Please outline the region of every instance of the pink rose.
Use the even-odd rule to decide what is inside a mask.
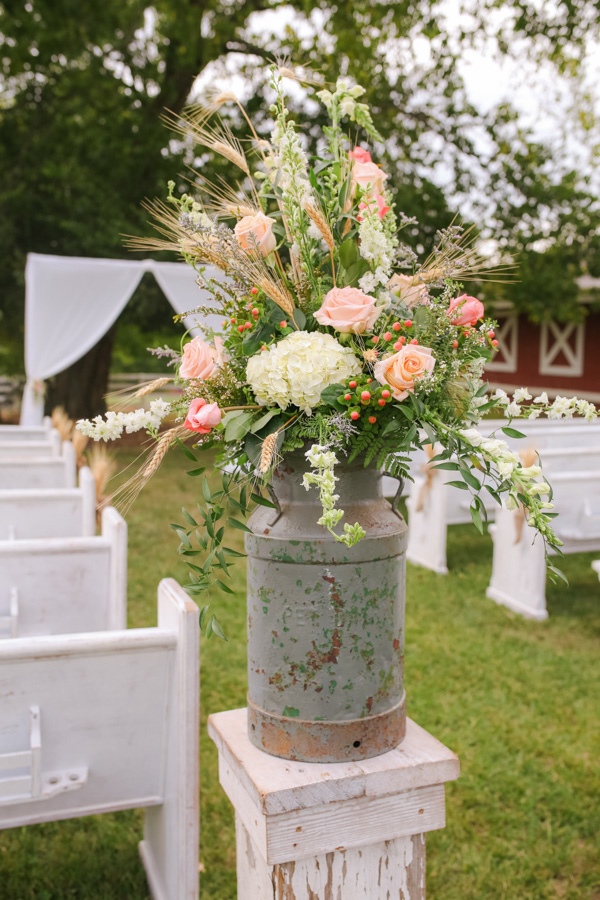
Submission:
[[[407,344],[394,355],[376,362],[374,368],[374,376],[379,383],[390,387],[394,398],[400,401],[406,398],[409,392],[414,392],[415,380],[432,371],[435,365],[435,359],[430,348]]]
[[[186,419],[183,424],[189,430],[202,434],[208,434],[212,428],[219,424],[222,418],[222,412],[216,403],[207,404],[203,398],[196,398],[191,402]]]
[[[350,160],[357,162],[364,163],[371,162],[372,160],[370,153],[366,150],[360,147],[355,147],[353,151],[349,151],[348,156]]]
[[[380,219],[383,219],[391,207],[386,204],[385,198],[379,194],[375,194],[377,195],[366,198],[367,202],[359,202],[359,210],[368,210],[368,214],[371,215],[378,214]],[[356,219],[360,222],[363,217],[359,214]]]
[[[332,288],[324,298],[322,305],[314,314],[315,319],[322,325],[329,326],[341,333],[350,333],[361,334],[371,329],[379,315],[381,310],[375,306],[375,299],[353,287]]]
[[[263,256],[267,256],[275,250],[277,242],[272,230],[275,220],[260,212],[253,215],[248,215],[239,220],[233,230],[240,246],[247,251],[258,250]]]
[[[453,299],[450,304],[447,313],[451,318],[451,324],[458,326],[475,325],[479,319],[483,318],[484,314],[484,306],[479,300],[464,293],[463,295]],[[455,313],[454,317],[451,316]]]
[[[395,274],[388,282],[387,287],[410,309],[419,304],[427,304],[428,296],[427,288],[424,284],[416,283],[412,276],[401,274]]]
[[[388,176],[381,168],[371,161],[365,162],[355,161],[352,168],[352,188],[354,193],[357,185],[359,186],[370,195],[382,194],[385,188],[384,183]]]
[[[182,360],[179,371],[179,376],[186,379],[200,379],[205,380],[211,377],[216,367],[223,363],[223,340],[219,337],[215,337],[215,347],[211,346],[198,335],[184,346]]]

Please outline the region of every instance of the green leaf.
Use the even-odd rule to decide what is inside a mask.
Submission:
[[[175,438],[175,442],[180,448],[183,452],[187,458],[195,462],[198,460],[195,455],[179,438]]]
[[[233,518],[227,518],[227,525],[247,533],[252,534],[251,530],[243,523]]]
[[[459,489],[467,491],[469,490],[468,486],[462,481],[448,481],[447,485],[458,488]]]
[[[552,576],[561,580],[568,586],[569,582],[565,574],[559,569],[548,562],[547,566],[547,570],[550,574]]]
[[[303,330],[305,326],[306,322],[306,316],[302,310],[295,308],[292,314],[292,317],[295,323],[299,330]]]
[[[176,531],[182,546],[186,549],[192,549],[192,544],[186,532],[177,528]]]
[[[250,433],[255,434],[261,430],[274,416],[280,415],[281,411],[278,407],[275,409],[270,409],[255,422],[252,425],[250,429],[249,428]]]
[[[225,634],[220,624],[214,615],[212,618],[212,631],[217,637],[226,642],[229,641]]]
[[[232,419],[227,419],[225,426],[225,441],[232,442],[242,439],[249,431],[256,414],[254,411],[238,411],[239,415]]]
[[[368,262],[364,260],[353,263],[346,271],[344,280],[346,284],[342,286],[356,286],[360,278],[370,270]]]
[[[454,462],[441,462],[431,467],[437,470],[441,470],[460,471],[460,468],[458,464]]]
[[[250,499],[258,505],[266,507],[275,509],[276,505],[266,498],[261,495],[256,493],[251,493]]]
[[[347,270],[360,259],[358,246],[356,241],[352,239],[346,239],[340,244],[338,251],[339,259],[342,266]]]
[[[204,498],[209,505],[212,500],[212,493],[208,481],[205,479],[202,484],[202,490]]]
[[[471,518],[475,526],[480,533],[483,534],[483,525],[481,517],[479,512],[474,505],[470,505],[470,510]]]
[[[191,515],[186,509],[182,507],[182,512],[187,522],[194,527],[197,527],[198,524]]]
[[[325,404],[339,410],[347,409],[347,408],[338,402],[338,397],[346,391],[346,388],[342,385],[337,383],[328,386],[321,392],[321,401]]]
[[[525,434],[515,429],[508,426],[506,426],[501,429],[503,433],[510,437],[515,438],[525,438],[526,436]]]
[[[198,476],[202,474],[206,471],[206,466],[198,468],[191,470],[190,469],[187,473],[189,476],[194,477]]]
[[[464,481],[472,488],[478,491],[481,489],[481,483],[477,477],[467,468],[461,466],[460,471]]]
[[[231,588],[219,579],[215,579],[215,583],[220,587],[220,589],[227,593],[232,594],[236,593],[231,589]]]

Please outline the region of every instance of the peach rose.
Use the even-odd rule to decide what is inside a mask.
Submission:
[[[447,311],[448,316],[451,318],[451,324],[458,326],[475,325],[479,319],[483,318],[484,314],[484,306],[479,300],[466,294],[464,294],[452,300]]]
[[[202,398],[196,398],[191,402],[186,419],[183,424],[189,430],[202,434],[207,434],[217,425],[221,422],[222,416],[222,412],[215,402],[209,404]]]
[[[186,379],[200,379],[205,380],[211,377],[216,367],[223,363],[223,340],[219,337],[215,337],[215,347],[211,346],[198,335],[184,346],[182,360],[179,371],[179,376]]]
[[[427,304],[428,293],[424,284],[415,284],[412,276],[401,274],[395,274],[388,282],[387,287],[410,309],[419,304]]]
[[[239,220],[234,229],[235,236],[242,249],[249,251],[258,250],[263,256],[267,256],[275,250],[277,242],[272,230],[275,220],[260,212],[253,215],[248,215]]]
[[[430,348],[407,344],[394,355],[376,362],[374,369],[374,376],[379,383],[390,387],[394,398],[400,401],[406,398],[409,392],[414,392],[415,380],[432,371],[435,365],[435,359]]]
[[[363,163],[372,162],[370,152],[360,147],[355,147],[353,151],[349,151],[348,156],[350,160],[357,162]]]
[[[388,176],[381,168],[371,161],[365,162],[355,161],[352,167],[352,188],[354,193],[357,185],[366,190],[368,189],[370,195],[382,194],[385,188],[384,183]]]
[[[361,334],[371,329],[382,310],[374,305],[376,300],[355,287],[332,288],[324,298],[322,305],[314,314],[315,319],[322,325],[329,326],[341,333],[350,333]]]
[[[377,193],[375,196],[368,197],[366,202],[359,202],[359,211],[368,210],[369,214],[378,214],[382,220],[390,209],[390,206],[386,205],[385,197]],[[363,217],[359,214],[356,219],[360,222]]]

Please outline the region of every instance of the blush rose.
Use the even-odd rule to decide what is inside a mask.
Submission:
[[[355,287],[332,288],[325,296],[321,308],[314,313],[315,319],[322,325],[329,326],[341,333],[350,333],[361,334],[372,328],[381,311],[375,304],[375,299]]]
[[[365,162],[355,161],[352,167],[352,189],[354,194],[357,186],[361,187],[364,191],[368,191],[369,195],[382,194],[385,188],[384,183],[388,176],[378,165],[371,161]]]
[[[406,345],[394,355],[376,362],[374,369],[374,375],[378,382],[391,388],[392,395],[396,400],[403,401],[409,393],[414,391],[415,381],[424,375],[433,371],[436,362],[431,349],[417,345]]]
[[[203,434],[207,434],[217,425],[221,422],[222,416],[222,412],[217,403],[213,403],[207,404],[206,400],[202,398],[197,398],[192,401],[188,410],[187,416],[183,424],[188,430]]]
[[[277,242],[272,230],[275,220],[260,212],[253,215],[245,216],[237,222],[234,231],[237,240],[242,249],[249,251],[258,250],[262,256],[267,256],[275,250]]]
[[[185,379],[200,379],[205,380],[211,377],[216,367],[223,363],[223,340],[216,336],[214,348],[198,335],[184,346],[181,365],[179,371],[179,376]]]
[[[447,313],[450,318],[452,324],[458,326],[475,325],[479,319],[483,318],[484,314],[484,306],[479,300],[465,294],[451,300]]]
[[[355,147],[354,150],[349,151],[348,156],[350,160],[357,162],[363,163],[372,162],[370,152],[360,147]]]
[[[394,274],[386,286],[410,309],[419,304],[426,304],[428,299],[428,294],[426,286],[422,284],[415,284],[412,276],[401,274]]]
[[[391,207],[387,205],[385,199],[381,194],[377,194],[368,198],[367,197],[367,202],[359,202],[359,210],[363,211],[367,210],[369,215],[378,214],[380,219],[383,219]],[[360,222],[363,217],[359,214],[356,219]]]

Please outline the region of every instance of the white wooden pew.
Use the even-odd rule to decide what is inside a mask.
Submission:
[[[114,508],[105,508],[102,517],[102,532],[101,536],[0,541],[0,639],[116,629],[126,626],[127,525]]]
[[[17,458],[18,459],[36,459],[49,456],[59,456],[61,453],[61,446],[62,442],[59,432],[54,429],[46,433],[42,439],[37,440],[29,439],[19,441],[12,439],[5,440],[0,433],[0,460]]]
[[[139,847],[154,900],[198,900],[199,811],[198,806],[199,658],[198,609],[176,582],[165,579],[158,588],[158,628],[152,628],[19,639],[0,644],[0,829],[131,808],[146,808],[144,838]]]
[[[42,426],[0,425],[0,442],[13,441],[19,442],[30,441],[44,441],[48,439],[48,435],[53,430],[50,417],[46,417]]]
[[[492,578],[486,592],[489,598],[529,617],[541,620],[547,617],[545,590],[546,579],[543,544],[539,537],[534,541],[535,531],[525,523],[521,525],[522,513],[501,508],[497,517],[495,526],[491,529],[494,545]],[[551,522],[562,544],[561,551],[566,554],[600,550],[600,470],[589,471],[553,472],[552,479],[554,511],[559,516]]]
[[[64,488],[74,488],[76,483],[76,456],[72,443],[67,441],[62,444],[62,451],[60,455],[46,455],[35,458],[27,458],[21,455],[5,457],[0,456],[0,490],[15,489]]]
[[[13,490],[0,490],[0,540],[13,539],[31,539],[49,537],[66,537],[93,536],[96,531],[96,493],[94,477],[89,467],[82,467],[79,473],[79,486],[72,488]]]

